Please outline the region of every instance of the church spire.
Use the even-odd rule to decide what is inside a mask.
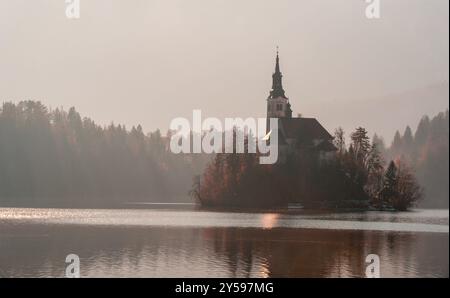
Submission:
[[[275,74],[276,73],[280,73],[281,75],[279,64],[279,50],[277,45],[276,60]]]
[[[280,70],[279,59],[279,55],[278,46],[277,49],[276,62],[275,71],[272,76],[273,80],[272,89],[270,93],[270,98],[275,98],[279,97],[286,98],[284,88],[283,90],[282,81],[282,74]]]

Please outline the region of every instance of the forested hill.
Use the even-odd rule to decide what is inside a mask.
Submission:
[[[431,208],[448,208],[449,204],[449,110],[438,114],[431,119],[425,115],[420,121],[415,131],[408,126],[403,133],[396,132],[393,142],[390,147],[385,151],[386,159],[394,159],[403,158],[415,168],[416,174],[420,184],[424,187],[425,198],[419,206]]]
[[[139,125],[128,130],[124,126],[112,124],[106,127],[101,127],[88,118],[83,118],[73,107],[66,111],[60,109],[50,110],[39,102],[25,101],[17,104],[3,103],[0,112],[0,205],[7,206],[120,206],[125,202],[154,202],[187,201],[193,175],[200,173],[205,162],[205,156],[197,155],[188,159],[184,156],[172,154],[166,151],[167,142],[158,131],[145,135]]]

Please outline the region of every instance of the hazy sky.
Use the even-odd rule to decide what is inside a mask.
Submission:
[[[434,113],[449,106],[444,103],[408,107],[408,112],[394,121],[370,114],[353,118],[353,104],[420,89],[435,84],[448,84],[449,26],[449,0],[381,0],[381,20],[370,20],[365,17],[366,4],[364,0],[147,0],[81,0],[81,19],[72,21],[65,18],[65,0],[0,0],[0,101],[39,100],[53,107],[76,107],[78,111],[101,124],[115,123],[142,124],[146,132],[160,127],[165,131],[173,118],[179,116],[191,117],[192,109],[201,109],[206,116],[227,117],[265,117],[266,101],[271,84],[276,44],[280,47],[281,63],[286,93],[290,98],[294,113],[318,118],[330,132],[341,123],[348,130],[361,124],[390,138],[394,131],[426,113]]]

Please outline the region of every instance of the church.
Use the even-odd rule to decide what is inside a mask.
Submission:
[[[331,159],[335,156],[337,149],[333,144],[333,138],[327,130],[314,118],[292,117],[292,111],[290,101],[286,95],[282,83],[282,74],[280,70],[280,63],[279,54],[277,50],[275,70],[272,76],[272,89],[267,100],[267,119],[272,118],[279,118],[279,129],[278,138],[279,162],[282,163],[286,161],[286,157],[291,153],[301,150],[310,150],[317,153],[320,161],[325,161]],[[269,126],[266,131],[269,132]]]

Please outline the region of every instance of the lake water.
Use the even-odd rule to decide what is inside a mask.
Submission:
[[[449,277],[449,210],[420,210],[398,213],[383,212],[343,213],[270,212],[262,213],[211,212],[197,210],[189,205],[150,205],[148,209],[105,210],[0,208],[0,277],[64,277],[66,256],[73,253],[80,256],[82,277],[364,277],[366,268],[365,258],[369,254],[377,254],[380,258],[381,277]]]

